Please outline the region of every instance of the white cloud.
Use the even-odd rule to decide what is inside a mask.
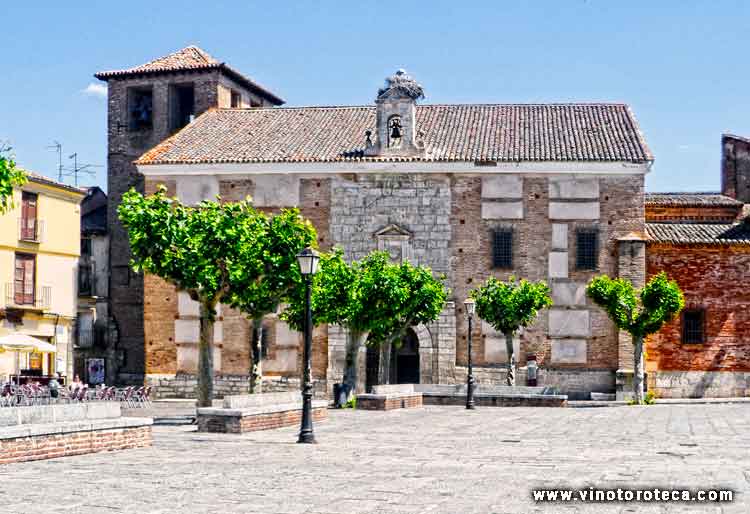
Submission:
[[[89,83],[87,87],[80,91],[86,95],[95,97],[106,98],[107,94],[107,87],[105,84],[93,83]]]

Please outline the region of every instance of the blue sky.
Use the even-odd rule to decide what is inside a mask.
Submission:
[[[48,147],[56,140],[63,144],[65,166],[73,163],[66,157],[76,151],[80,162],[106,165],[106,102],[92,75],[96,71],[135,66],[193,43],[277,92],[292,105],[369,104],[385,76],[403,66],[425,86],[429,103],[614,101],[630,103],[657,161],[646,182],[648,190],[719,190],[720,135],[725,131],[750,137],[750,70],[746,56],[750,36],[750,1],[610,1],[598,0],[335,2],[174,1],[72,2],[33,1],[4,3],[1,41],[3,74],[0,80],[0,140],[11,143],[20,164],[51,177],[56,175],[57,155]],[[106,167],[99,167],[95,178],[82,177],[84,183],[106,184]]]

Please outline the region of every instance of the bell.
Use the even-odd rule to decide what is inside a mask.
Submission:
[[[391,134],[391,138],[393,139],[397,139],[401,138],[401,134],[400,127],[397,125],[393,125]]]

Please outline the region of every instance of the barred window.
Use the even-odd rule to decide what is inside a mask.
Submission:
[[[699,344],[705,342],[705,311],[701,309],[694,309],[692,310],[685,310],[683,313],[683,320],[682,335],[683,343],[688,344]]]
[[[513,262],[512,253],[513,255],[513,233],[512,229],[499,229],[492,232],[493,268],[503,268],[505,269],[512,268]]]
[[[598,257],[598,231],[595,229],[578,229],[576,235],[576,253],[577,251],[576,268],[579,270],[596,270]]]

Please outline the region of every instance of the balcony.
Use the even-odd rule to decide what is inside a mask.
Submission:
[[[95,262],[90,259],[79,259],[78,278],[78,293],[79,297],[96,297],[96,269]]]
[[[29,291],[28,288],[16,287],[13,282],[5,284],[6,308],[11,309],[40,310],[49,310],[51,303],[51,286],[46,286],[36,287],[34,291]]]
[[[32,218],[22,218],[18,218],[18,237],[19,241],[38,243],[43,242],[45,231],[45,224],[43,220]]]

